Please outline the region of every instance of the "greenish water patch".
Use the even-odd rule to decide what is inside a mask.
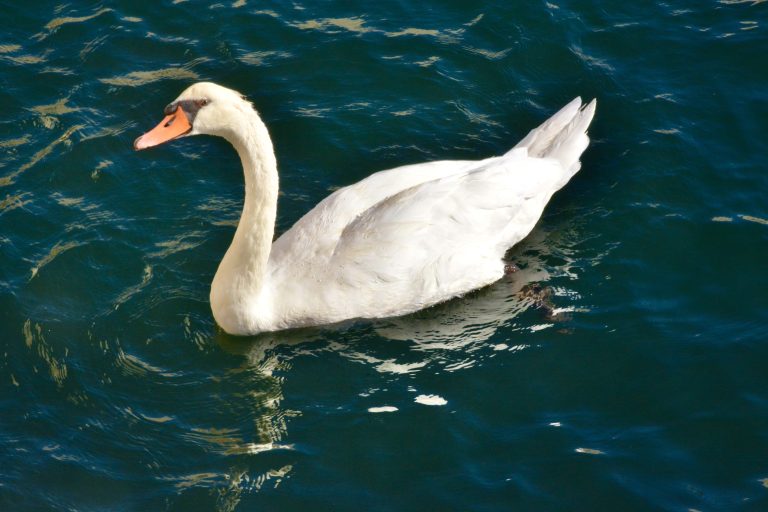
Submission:
[[[768,214],[765,134],[768,130],[767,10],[761,1],[642,3],[600,2],[254,2],[95,2],[5,6],[0,43],[0,347],[0,509],[5,510],[644,510],[764,510],[768,504],[768,372]],[[194,80],[213,80],[246,93],[271,129],[281,173],[278,231],[283,231],[330,192],[382,169],[432,159],[480,158],[503,152],[577,94],[599,102],[582,170],[552,201],[534,233],[507,255],[521,270],[494,285],[411,317],[239,339],[223,335],[211,321],[208,286],[242,209],[242,178],[237,157],[225,141],[199,138],[136,154],[133,139],[158,121],[166,103]]]

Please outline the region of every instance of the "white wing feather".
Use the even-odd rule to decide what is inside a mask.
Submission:
[[[491,161],[472,170],[417,185],[400,192],[369,208],[344,229],[327,265],[328,277],[346,287],[374,286],[378,294],[364,296],[357,306],[366,311],[366,315],[389,316],[419,309],[490,283],[500,278],[503,272],[502,258],[506,250],[527,235],[534,226],[562,173],[560,166],[553,160],[533,159],[521,155]]]
[[[551,195],[564,185],[579,168],[579,157],[589,140],[585,132],[594,113],[594,101],[582,109],[578,97],[530,134],[505,155],[478,161],[443,161],[412,165],[381,172],[335,192],[316,206],[273,244],[268,271],[274,310],[285,318],[274,318],[274,324],[307,325],[332,322],[350,318],[378,318],[409,313],[491,283],[503,276],[503,253],[533,229]]]

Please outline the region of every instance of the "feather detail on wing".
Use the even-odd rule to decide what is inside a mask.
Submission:
[[[504,157],[480,162],[477,168],[415,185],[374,204],[344,228],[328,262],[328,279],[346,287],[364,286],[377,289],[390,301],[406,309],[413,310],[492,282],[501,277],[503,269],[501,259],[506,249],[527,235],[534,226],[563,172],[562,167],[553,160],[528,158],[523,150]]]
[[[276,261],[280,258],[289,258],[297,255],[296,247],[302,247],[302,257],[309,251],[313,257],[327,258],[338,243],[343,230],[361,214],[378,203],[404,190],[422,183],[464,172],[480,163],[476,161],[438,161],[404,166],[376,173],[352,185],[339,189],[324,199],[298,221],[272,245],[272,258]]]
[[[503,254],[532,231],[551,195],[567,183],[579,167],[579,157],[589,140],[585,132],[594,113],[595,101],[585,106],[577,98],[524,138],[522,142],[502,156],[476,161],[442,161],[406,166],[377,173],[353,185],[338,190],[317,205],[272,245],[261,305],[269,304],[272,324],[279,328],[328,323],[354,318],[382,318],[410,313],[494,282],[503,275]]]

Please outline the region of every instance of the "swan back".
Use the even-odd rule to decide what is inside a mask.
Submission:
[[[412,165],[376,173],[357,183],[334,192],[300,220],[273,244],[267,280],[274,305],[274,322],[280,326],[321,324],[352,318],[379,318],[406,314],[494,282],[503,275],[503,257],[506,250],[524,238],[535,226],[552,194],[562,187],[579,168],[579,156],[589,142],[585,131],[594,113],[594,101],[584,108],[577,98],[503,156],[477,161],[443,161]]]

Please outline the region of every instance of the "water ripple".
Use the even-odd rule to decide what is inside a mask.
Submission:
[[[55,260],[59,256],[72,249],[85,245],[85,242],[71,240],[69,241],[57,241],[53,247],[35,263],[31,270],[30,281],[36,277],[41,269]]]
[[[368,20],[362,17],[350,17],[348,18],[329,18],[313,19],[301,22],[294,22],[293,26],[301,30],[316,30],[331,34],[335,34],[345,31],[357,34],[380,34],[390,38],[397,38],[411,36],[419,37],[424,36],[438,38],[441,42],[453,44],[457,43],[465,29],[445,29],[441,30],[409,27],[396,31],[388,31],[368,26]]]
[[[103,8],[90,15],[78,17],[67,16],[54,18],[46,24],[44,28],[47,32],[38,34],[32,37],[39,41],[41,41],[53,34],[63,25],[75,23],[82,23],[91,20],[109,12],[113,12],[112,9],[107,8]]]
[[[36,8],[6,2],[7,31],[0,43],[0,100],[5,108],[0,127],[0,377],[0,507],[4,510],[357,510],[361,504],[395,510],[452,509],[759,509],[766,499],[768,466],[763,459],[768,403],[764,245],[768,223],[762,155],[765,128],[765,0],[723,0],[707,4],[443,2],[348,5],[312,2],[264,3],[233,0],[208,5],[177,1],[161,7],[148,2],[64,3]],[[236,167],[238,158],[224,142],[197,138],[136,154],[130,144],[145,127],[140,108],[160,109],[193,80],[213,80],[241,90],[254,100],[272,133],[282,176],[278,226],[283,230],[329,191],[379,169],[426,159],[473,158],[499,153],[575,94],[598,97],[599,107],[581,172],[552,201],[532,236],[506,256],[519,270],[492,286],[408,317],[241,338],[224,334],[212,320],[207,289],[243,207],[239,172],[209,172],[208,166]],[[587,505],[573,499],[586,489],[594,499]]]
[[[174,67],[170,68],[165,68],[148,71],[132,71],[125,75],[109,78],[100,78],[99,81],[109,85],[125,87],[135,87],[145,85],[161,80],[196,81],[200,79],[199,75],[190,69],[183,67]]]
[[[68,367],[65,361],[67,355],[66,350],[63,357],[55,357],[53,348],[47,342],[40,324],[33,323],[28,318],[24,323],[22,330],[22,335],[25,343],[28,348],[34,351],[47,367],[50,376],[57,386],[61,387],[68,376]]]
[[[20,192],[13,195],[7,194],[4,200],[0,200],[0,215],[18,208],[22,208],[26,205],[32,202],[31,193],[27,192]]]
[[[29,160],[23,164],[16,170],[4,176],[0,177],[0,187],[8,186],[14,183],[17,177],[31,168],[48,156],[60,145],[72,145],[71,136],[86,126],[79,124],[70,127],[56,139],[40,150],[33,154]]]

